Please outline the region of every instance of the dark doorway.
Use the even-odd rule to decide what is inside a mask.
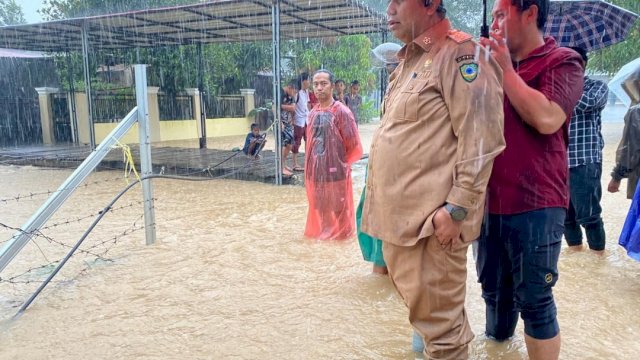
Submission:
[[[51,97],[52,111],[54,130],[55,143],[69,143],[73,142],[73,137],[68,103],[66,94],[52,94]]]

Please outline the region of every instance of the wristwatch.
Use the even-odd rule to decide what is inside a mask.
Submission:
[[[465,219],[467,215],[467,211],[465,208],[454,205],[447,203],[444,207],[446,211],[450,214],[451,218],[455,221],[461,221]]]

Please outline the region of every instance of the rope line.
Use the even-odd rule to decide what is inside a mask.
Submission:
[[[129,177],[132,171],[134,173],[137,180],[140,180],[140,177],[136,169],[132,154],[131,149],[128,145],[120,143],[116,138],[116,145],[113,146],[113,148],[118,148],[122,149],[123,153],[124,173],[124,177],[128,185],[129,183]]]

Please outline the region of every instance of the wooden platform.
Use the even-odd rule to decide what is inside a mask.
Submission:
[[[153,174],[163,173],[167,175],[200,176],[254,181],[275,184],[275,153],[270,150],[262,150],[260,159],[247,158],[243,153],[226,150],[171,147],[152,147]],[[75,168],[91,153],[88,146],[29,146],[12,149],[0,149],[0,164],[15,165],[26,165],[59,168]],[[99,169],[124,169],[124,158],[122,149],[113,149],[100,164]],[[297,173],[290,177],[283,177],[283,184],[303,184],[303,173]],[[132,145],[131,150],[137,169],[140,170],[139,155],[139,149],[138,145]],[[300,158],[304,159],[303,153]]]

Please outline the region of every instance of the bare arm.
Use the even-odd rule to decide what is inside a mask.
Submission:
[[[282,106],[281,104],[281,109],[285,111],[291,112],[295,112],[295,104],[285,105],[284,103]]]
[[[546,70],[546,77],[541,80],[540,88],[536,89],[529,86],[516,71],[513,66],[511,56],[504,37],[499,33],[493,32],[490,39],[482,38],[481,45],[489,47],[493,56],[503,70],[503,84],[504,92],[513,107],[524,122],[542,134],[552,134],[560,129],[572,113],[575,102],[568,108],[562,108],[569,102],[573,96],[572,91],[559,91],[578,89],[582,92],[583,78],[583,69],[573,61],[559,64],[553,64],[553,68]],[[581,72],[578,77],[575,76],[577,72]]]

